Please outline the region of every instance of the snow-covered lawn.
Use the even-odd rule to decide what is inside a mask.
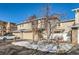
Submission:
[[[63,43],[58,45],[51,43],[50,44],[46,43],[45,44],[43,43],[38,44],[40,43],[35,44],[37,43],[32,43],[28,41],[21,41],[19,42],[14,42],[11,44],[21,46],[32,49],[36,49],[42,51],[53,52],[51,53],[62,51],[66,52],[67,51],[72,48],[72,44]]]

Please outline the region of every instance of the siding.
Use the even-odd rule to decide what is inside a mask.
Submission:
[[[63,22],[59,24],[61,25],[57,26],[57,29],[64,29],[68,30],[69,28],[67,27],[72,27],[70,26],[74,25],[75,22],[73,21],[69,22],[71,21],[67,22]]]

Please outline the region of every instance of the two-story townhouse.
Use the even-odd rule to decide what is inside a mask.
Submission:
[[[21,39],[28,39],[28,40],[33,40],[33,35],[34,35],[34,32],[33,32],[33,27],[37,27],[38,29],[43,29],[48,26],[45,26],[45,23],[44,23],[46,19],[44,16],[43,18],[38,18],[38,19],[35,19],[35,23],[33,24],[31,21],[26,21],[26,22],[24,22],[17,25],[17,30],[12,33],[18,37],[20,37]],[[51,24],[55,24],[56,21],[59,21],[59,19],[57,17],[54,16],[52,17],[52,16],[50,17],[50,22]],[[34,40],[38,40],[38,35],[35,35],[35,37]],[[36,25],[35,23],[37,23]],[[35,25],[34,24],[35,24]],[[33,25],[34,25],[34,26]]]
[[[74,8],[75,14],[75,18],[71,20],[65,21],[58,21],[61,23],[56,24],[54,28],[53,29],[54,32],[52,33],[59,35],[62,33],[62,35],[65,35],[65,33],[70,33],[71,39],[70,39],[72,43],[79,43],[79,8],[75,9]],[[31,22],[27,22],[29,21],[25,22],[24,22],[17,25],[17,30],[13,32],[14,36],[15,34],[16,36],[21,38],[22,39],[28,39],[33,40],[33,35],[32,26]],[[46,27],[44,23],[45,22],[41,23],[41,21],[45,21],[40,19],[42,19],[41,17],[38,21],[38,18],[37,20],[39,24],[38,23],[38,28],[42,27],[41,26],[42,23],[44,25],[43,28]],[[54,22],[55,22],[59,19],[56,19],[55,17],[52,19],[56,21],[51,21],[51,24],[52,22],[54,26]],[[35,38],[38,39],[38,36]],[[66,39],[66,37],[63,38]],[[44,17],[43,19],[45,19]],[[53,34],[52,36],[54,36]]]

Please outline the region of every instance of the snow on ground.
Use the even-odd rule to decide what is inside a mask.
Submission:
[[[18,42],[14,42],[11,44],[21,46],[32,49],[36,49],[41,51],[54,52],[52,53],[57,52],[61,50],[65,52],[72,48],[72,45],[71,44],[67,44],[67,43],[57,45],[52,43],[53,44],[49,43],[51,44],[45,43],[47,44],[42,43],[38,44],[39,43],[35,44],[37,43],[32,43],[28,41],[22,41]]]

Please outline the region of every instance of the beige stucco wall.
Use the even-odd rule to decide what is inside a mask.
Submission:
[[[22,39],[26,39],[33,40],[33,32],[26,32],[22,33],[14,33],[15,36],[16,34],[16,36],[21,38]],[[75,21],[69,21],[65,22],[61,22],[60,25],[59,25],[55,28],[59,29],[63,29],[70,30],[66,27],[69,27],[73,25]],[[26,29],[30,29],[28,30],[32,29],[31,25],[32,27],[31,23],[27,22],[29,23],[25,23],[17,25],[17,30]],[[38,28],[42,27],[41,26],[41,21],[38,21]],[[38,40],[38,35],[35,35],[35,40]],[[45,37],[47,36],[42,35]]]
[[[71,27],[74,23],[76,21],[69,21],[67,22],[61,22],[59,26],[57,26],[57,29],[63,29],[68,30],[70,26]]]
[[[20,37],[21,39],[21,33],[16,33],[18,32],[12,34],[16,36],[16,37]]]
[[[78,29],[72,29],[72,40],[71,38],[72,44],[76,45],[77,43],[78,45]]]
[[[17,30],[24,29],[32,29],[31,24],[32,23],[25,23],[17,25]]]
[[[24,32],[23,35],[23,39],[28,39],[32,40],[33,38],[33,33],[31,32]]]

